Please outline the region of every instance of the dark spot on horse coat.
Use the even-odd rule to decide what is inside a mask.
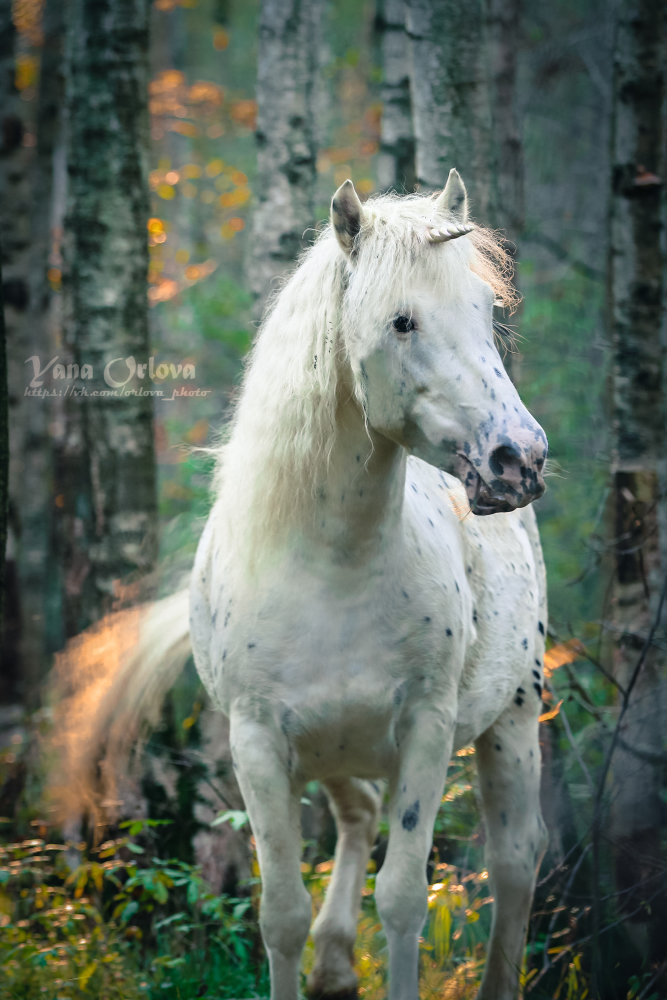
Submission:
[[[420,805],[419,800],[416,800],[411,807],[404,812],[402,819],[402,828],[409,832],[415,829],[418,823],[419,819]]]
[[[507,818],[506,814],[503,810],[500,815],[502,824],[503,826],[507,826]]]
[[[521,644],[524,650],[527,650],[528,646],[528,642],[527,638],[523,638]]]
[[[288,737],[290,727],[294,716],[294,712],[290,707],[285,707],[281,715],[281,729],[284,735]]]
[[[525,691],[522,687],[518,687],[517,689],[517,693],[521,695],[525,695]]]
[[[409,599],[409,595],[408,593],[404,588],[402,591],[402,595],[403,595],[405,599]]]
[[[431,621],[431,617],[429,616],[424,616],[423,621],[426,623],[430,623]]]
[[[213,627],[215,627],[217,619],[217,609],[213,612],[212,617],[212,619],[211,619]]]
[[[249,643],[248,642],[247,647],[249,650],[255,648],[256,643]]]
[[[495,746],[496,751],[501,751],[502,749],[501,745],[498,743],[496,743]]]
[[[523,698],[519,695],[518,694],[514,700],[515,704],[519,707],[522,707],[523,703]]]
[[[544,636],[545,634],[545,630],[543,622],[539,621],[538,624],[538,629],[540,633]]]
[[[453,635],[451,628],[447,628],[446,630],[446,634],[449,638],[450,637]]]
[[[538,670],[533,670],[532,673],[533,675],[538,681],[541,680],[541,674]]]
[[[542,688],[540,684],[536,682],[533,685],[538,696],[540,699],[542,696]]]

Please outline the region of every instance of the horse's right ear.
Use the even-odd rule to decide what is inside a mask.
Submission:
[[[437,209],[441,212],[451,215],[458,221],[465,224],[467,220],[468,212],[467,192],[461,177],[456,169],[452,168],[450,172],[444,189],[436,201]]]
[[[351,180],[347,179],[334,194],[331,205],[331,222],[339,244],[344,252],[348,255],[352,254],[355,238],[361,229],[364,213],[362,205]]]

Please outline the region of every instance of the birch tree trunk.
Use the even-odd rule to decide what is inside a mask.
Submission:
[[[381,189],[413,190],[416,182],[415,165],[415,143],[413,131],[410,86],[409,40],[406,31],[406,13],[405,0],[383,0],[378,11],[378,19],[381,39],[382,79],[380,90],[382,108],[380,150],[377,162],[378,183]]]
[[[9,448],[8,425],[8,392],[6,346],[6,337],[4,319],[4,306],[2,290],[2,269],[0,260],[0,635],[2,631],[4,622],[4,595],[5,555],[7,536],[7,522],[9,491]]]
[[[34,150],[28,142],[34,133],[33,102],[23,101],[16,85],[18,38],[12,19],[13,4],[9,0],[0,0],[0,113],[3,121],[0,139],[0,225],[7,348],[10,465],[8,530],[9,538],[6,577],[8,595],[3,640],[4,694],[15,699],[23,686],[27,608],[19,581],[20,568],[23,562],[25,484],[24,475],[29,439],[27,428],[31,421],[43,417],[44,400],[26,399],[23,394],[25,383],[25,359],[35,351],[35,340],[29,319],[30,295],[29,279],[31,235],[30,231],[31,207],[30,176]],[[41,622],[35,621],[33,631],[40,632]]]
[[[317,146],[316,142],[317,74],[320,48],[321,0],[263,0],[260,18],[257,93],[257,198],[253,226],[253,250],[250,263],[250,285],[256,300],[256,314],[260,315],[277,277],[288,268],[305,245],[304,232],[313,225]]]
[[[36,118],[36,145],[31,166],[30,235],[28,329],[29,343],[24,344],[22,385],[26,384],[25,359],[35,354],[45,361],[57,353],[58,325],[58,296],[47,277],[51,268],[55,277],[64,209],[63,158],[63,8],[59,0],[46,0],[42,22],[44,40],[41,53]],[[49,653],[59,644],[60,634],[47,635],[49,623],[60,619],[49,611],[50,605],[58,606],[57,577],[52,541],[54,525],[52,443],[49,429],[54,420],[54,399],[27,398],[22,419],[21,480],[19,485],[21,530],[17,570],[20,595],[21,619],[21,674],[25,691],[24,702],[37,704],[40,687],[49,662]]]
[[[473,216],[481,221],[488,219],[490,202],[490,167],[491,113],[485,65],[483,22],[483,0],[407,0],[407,30],[411,45],[411,90],[414,127],[417,182],[426,190],[436,190],[444,185],[451,167],[456,167],[463,176],[470,195]]]
[[[523,161],[516,93],[517,49],[521,0],[407,0],[408,29],[411,45],[411,85],[415,135],[417,180],[427,190],[437,190],[444,182],[452,165],[461,171],[470,195],[473,216],[480,222],[502,230],[508,240],[508,247],[516,259],[523,222]],[[508,354],[504,360],[509,371],[516,358]]]
[[[665,176],[663,104],[665,96],[665,14],[661,6],[649,0],[622,0],[618,7],[614,64],[614,118],[612,128],[612,178],[608,280],[613,356],[613,484],[615,532],[614,629],[616,678],[625,690],[631,692],[620,730],[622,741],[612,761],[613,803],[610,829],[621,909],[632,916],[635,940],[648,960],[660,963],[666,956],[665,926],[667,908],[660,856],[660,768],[656,762],[665,749],[664,720],[666,672],[665,613],[657,623],[659,599],[665,585],[667,566],[660,556],[659,515],[667,503],[659,488],[659,464],[664,461],[667,414],[663,392],[665,354],[661,339],[664,263],[661,246],[661,194]],[[659,625],[642,663],[643,651],[653,625]]]
[[[489,77],[489,93],[492,140],[489,144],[491,180],[489,216],[484,222],[502,230],[515,245],[521,234],[524,222],[523,171],[523,148],[517,102],[517,55],[519,46],[522,2],[518,0],[485,0],[483,38]]]
[[[90,366],[94,378],[76,383],[86,394],[68,397],[61,472],[67,631],[79,631],[107,607],[117,581],[129,573],[151,570],[156,556],[156,482],[152,416],[151,381],[137,375],[113,395],[94,397],[93,390],[110,390],[103,376],[106,364],[117,357],[147,363],[149,351],[147,292],[147,219],[149,214],[147,151],[148,0],[72,0],[68,26],[66,91],[68,196],[65,226],[65,340],[75,363]],[[126,377],[130,370],[122,362],[115,372]]]

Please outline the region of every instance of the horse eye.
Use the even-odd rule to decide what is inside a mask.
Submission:
[[[398,333],[406,333],[415,329],[415,322],[411,317],[404,315],[398,315],[393,321],[394,330]]]

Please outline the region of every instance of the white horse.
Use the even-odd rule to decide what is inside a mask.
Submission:
[[[378,198],[362,206],[349,180],[333,197],[331,222],[278,296],[256,342],[228,442],[221,457],[216,500],[199,546],[192,579],[190,623],[196,666],[211,697],[230,718],[232,757],[256,841],[262,879],[261,928],[270,963],[273,1000],[297,1000],[300,955],[311,925],[311,903],[300,874],[299,802],[305,781],[324,781],[339,826],[335,866],[327,900],[314,925],[315,962],[308,989],[317,996],[354,995],[357,983],[351,961],[361,889],[376,830],[379,801],[370,779],[387,778],[390,790],[388,851],[376,883],[376,901],[390,949],[390,1000],[417,1000],[418,939],[427,911],[426,863],[452,749],[476,742],[496,904],[486,972],[479,996],[487,1000],[508,1000],[517,994],[528,915],[544,838],[539,806],[538,718],[546,609],[542,562],[533,512],[521,508],[543,493],[546,435],[520,402],[493,343],[492,312],[495,296],[487,239],[467,225],[465,188],[454,170],[441,197]]]
[[[191,583],[189,631],[198,671],[213,701],[230,717],[232,758],[255,836],[262,879],[261,929],[270,964],[272,1000],[298,1000],[300,957],[311,923],[311,902],[300,873],[300,799],[304,783],[318,778],[328,790],[338,829],[334,872],[324,906],[314,924],[315,960],[307,987],[313,997],[353,997],[358,983],[352,963],[360,896],[381,802],[375,779],[389,780],[389,842],[376,883],[376,902],[389,945],[389,1000],[418,999],[418,940],[427,912],[426,863],[452,751],[475,742],[494,896],[494,916],[480,1000],[512,1000],[517,996],[534,881],[546,841],[540,810],[538,729],[546,616],[544,570],[531,502],[544,491],[545,434],[521,403],[493,342],[493,301],[511,296],[499,248],[489,233],[468,224],[466,191],[456,170],[439,196],[378,197],[362,206],[349,180],[335,193],[329,225],[276,298],[255,343],[227,444],[221,449],[215,501],[200,542]],[[186,592],[161,602],[119,685],[128,704],[155,703],[187,653]]]

